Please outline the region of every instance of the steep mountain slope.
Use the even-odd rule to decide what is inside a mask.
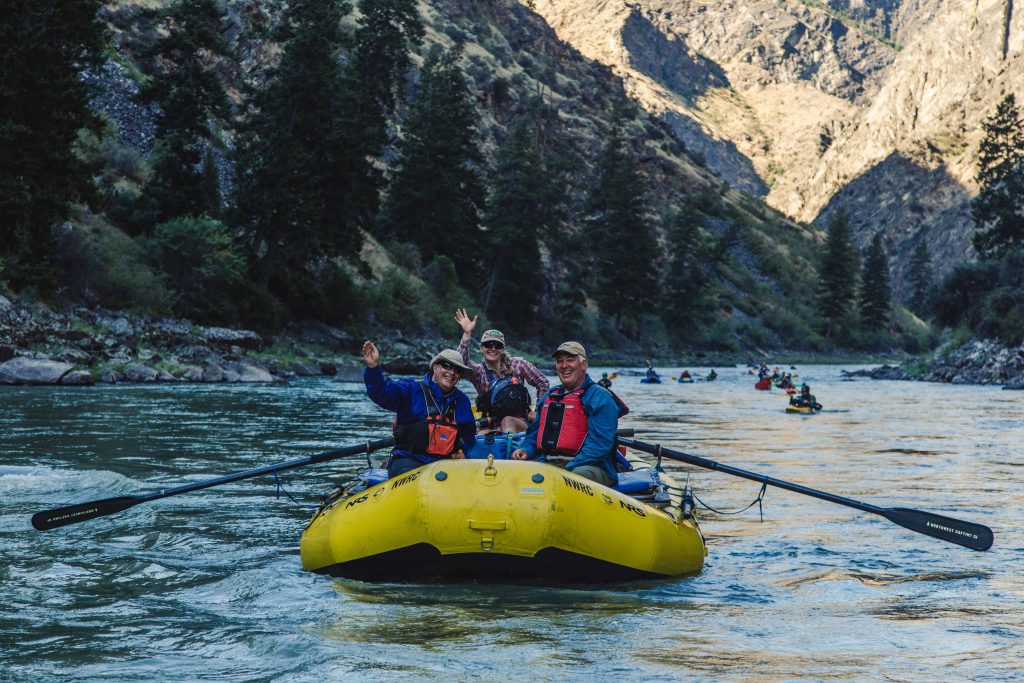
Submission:
[[[969,199],[976,190],[973,183],[980,126],[1005,92],[1024,90],[1024,16],[1011,0],[946,1],[942,0],[813,1],[655,0],[596,3],[585,0],[539,0],[536,6],[563,38],[587,55],[612,66],[644,106],[669,120],[691,149],[705,150],[709,165],[736,186],[766,197],[767,202],[797,220],[823,222],[838,205],[850,209],[859,244],[865,244],[878,229],[884,231],[894,265],[899,265],[918,239],[928,238],[941,269],[969,257]],[[675,68],[684,54],[702,69],[695,79]],[[661,37],[637,41],[642,32]]]
[[[667,124],[631,104],[619,77],[557,37],[542,17],[514,0],[443,0],[419,3],[427,27],[426,43],[413,58],[418,65],[431,45],[462,45],[461,65],[468,76],[479,116],[480,143],[489,164],[518,115],[536,116],[545,145],[559,148],[576,167],[570,193],[567,232],[583,255],[590,246],[584,200],[593,182],[593,163],[606,142],[615,111],[624,113],[627,145],[639,162],[647,184],[648,216],[655,228],[658,249],[662,256],[649,267],[664,272],[674,247],[666,229],[673,209],[692,209],[700,219],[702,238],[724,245],[717,264],[696,264],[710,280],[710,309],[701,313],[705,318],[694,340],[722,348],[799,346],[811,342],[814,249],[821,236],[723,184],[706,165],[718,152],[683,149]],[[252,0],[228,0],[221,33],[233,49],[233,60],[215,65],[236,103],[246,97],[244,84],[259,86],[263,72],[276,61],[280,48],[268,39],[285,3]],[[104,12],[120,62],[128,65],[153,36],[138,32],[133,18],[143,8],[168,2],[117,0]],[[704,59],[679,54],[680,62],[662,73],[680,88],[702,78],[711,86],[720,83],[722,75]],[[553,310],[558,307],[558,286],[575,254],[545,252],[547,272],[539,273],[537,287],[551,286],[548,301]],[[597,322],[595,303],[586,293],[594,335],[612,345],[624,341],[614,326]],[[683,338],[669,333],[659,322],[644,332],[644,341],[655,344]],[[139,107],[129,114],[108,112],[124,130],[149,114]],[[661,34],[640,23],[630,39],[637,49]],[[102,82],[130,92],[122,81],[134,74],[132,68]],[[652,45],[649,60],[653,64],[662,58],[659,45]],[[693,302],[674,302],[677,316]],[[378,261],[399,265],[403,259],[383,256]],[[231,122],[225,122],[224,140],[232,139]],[[380,160],[385,165],[395,160],[390,152]],[[401,135],[401,125],[394,125],[394,135]],[[621,236],[627,248],[630,235]],[[375,243],[379,253],[387,248]]]

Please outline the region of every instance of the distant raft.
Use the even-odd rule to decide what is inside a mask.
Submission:
[[[610,489],[548,463],[489,459],[440,460],[393,479],[380,480],[382,470],[369,470],[358,485],[333,493],[317,511],[302,535],[300,552],[304,570],[367,581],[417,581],[456,578],[504,580],[535,579],[551,582],[585,582],[678,576],[700,573],[707,552],[688,493],[665,473],[636,458],[631,461],[637,469],[620,474],[620,490]]]

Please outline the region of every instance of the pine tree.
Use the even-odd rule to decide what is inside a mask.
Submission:
[[[862,276],[860,299],[860,318],[862,326],[869,330],[879,330],[887,324],[891,307],[891,295],[889,281],[888,261],[880,233],[876,233],[867,251]]]
[[[156,224],[182,216],[216,215],[220,209],[219,197],[211,196],[204,161],[213,139],[212,123],[229,115],[229,107],[226,92],[218,76],[211,68],[211,56],[226,57],[228,49],[218,32],[223,15],[214,0],[180,0],[167,10],[164,20],[165,33],[145,53],[153,71],[151,79],[140,91],[139,100],[156,106],[156,148],[153,177],[140,201],[140,218],[149,224],[128,226],[135,231],[150,232]]]
[[[89,107],[89,89],[79,76],[83,70],[98,64],[103,44],[102,29],[95,16],[102,3],[97,0],[13,0],[5,3],[0,22],[0,202],[0,275],[16,289],[29,285],[49,287],[55,275],[48,264],[53,243],[52,228],[67,217],[70,204],[93,197],[92,171],[75,153],[76,138],[83,128],[99,126]]]
[[[910,263],[909,279],[911,288],[911,296],[908,304],[911,311],[922,317],[931,315],[935,287],[934,276],[931,259],[926,240],[922,239],[918,243],[912,255]]]
[[[560,230],[561,216],[558,199],[560,192],[553,176],[547,170],[540,154],[534,144],[534,128],[528,118],[522,117],[514,122],[508,137],[499,151],[484,223],[488,230],[491,259],[487,265],[489,273],[481,298],[481,305],[495,321],[525,332],[534,325],[543,280],[539,241],[541,236]]]
[[[977,228],[972,240],[981,259],[998,258],[1010,250],[1024,245],[1024,124],[1013,94],[1008,94],[998,105],[995,114],[984,122],[985,134],[979,150],[979,168],[977,180],[980,189],[978,195],[972,202],[972,214]]]
[[[236,203],[259,261],[258,283],[273,290],[295,305],[305,302],[314,278],[307,270],[313,261],[326,256],[341,255],[357,261],[362,242],[359,228],[367,224],[376,207],[376,195],[365,191],[371,172],[368,161],[358,151],[354,132],[348,125],[346,106],[351,102],[351,82],[346,78],[338,58],[339,47],[346,40],[339,23],[350,7],[337,0],[293,0],[286,14],[282,30],[287,38],[279,66],[271,73],[268,84],[254,96],[255,108],[239,136]]]
[[[596,165],[597,179],[587,200],[588,232],[586,236],[593,246],[595,291],[594,295],[603,313],[610,316],[630,332],[637,333],[642,316],[652,312],[659,293],[659,267],[657,262],[660,250],[656,237],[646,215],[646,189],[635,158],[625,145],[622,121],[617,117]]]
[[[708,247],[702,235],[703,217],[692,205],[686,204],[673,212],[668,221],[666,240],[669,248],[670,257],[665,273],[661,306],[668,318],[679,325],[693,320],[694,316],[702,314],[706,290],[709,283],[709,275],[702,266],[706,263],[708,256]]]
[[[422,44],[425,30],[418,12],[416,0],[359,0],[360,15],[351,64],[351,68],[358,95],[355,110],[356,125],[361,131],[359,139],[367,155],[378,156],[386,140],[386,118],[392,112],[403,81],[412,64],[409,53]]]
[[[852,243],[848,216],[844,210],[840,209],[834,213],[829,222],[827,236],[818,273],[819,310],[826,321],[826,337],[830,336],[839,320],[848,312],[855,299],[856,291],[858,263],[856,251]]]
[[[475,290],[479,288],[483,270],[483,258],[487,251],[480,225],[480,215],[485,203],[483,184],[478,173],[484,162],[477,144],[476,113],[466,79],[458,65],[461,49],[456,47],[446,53],[434,48],[425,61],[410,115],[385,210],[385,227],[395,239],[417,245],[427,262],[439,253],[451,257],[458,270],[460,283]]]

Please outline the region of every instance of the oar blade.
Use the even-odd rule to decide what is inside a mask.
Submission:
[[[145,500],[140,497],[116,497],[67,506],[40,512],[33,515],[31,519],[32,524],[35,529],[42,531],[77,523],[116,513],[129,508]]]
[[[886,519],[907,529],[945,541],[979,551],[987,551],[993,545],[993,532],[989,527],[932,513],[906,508],[888,508],[880,512]]]

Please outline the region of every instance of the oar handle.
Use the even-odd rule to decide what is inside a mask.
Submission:
[[[716,471],[722,472],[779,488],[882,516],[892,522],[910,530],[945,541],[980,551],[988,550],[995,540],[992,530],[986,526],[933,513],[905,508],[884,508],[845,497],[759,474],[679,451],[626,438],[618,438],[618,442],[634,449]]]
[[[66,506],[37,513],[31,518],[33,527],[41,531],[81,522],[122,511],[141,503],[200,490],[233,482],[361,454],[393,446],[395,442],[394,437],[389,437],[271,465],[251,469],[224,476],[143,495],[111,498]]]

